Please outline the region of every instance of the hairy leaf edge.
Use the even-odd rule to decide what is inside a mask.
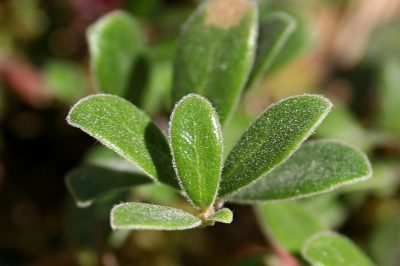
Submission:
[[[231,210],[227,208],[223,208],[217,211],[211,216],[207,219],[207,221],[220,222],[218,223],[230,224],[233,220],[233,214],[232,210]],[[224,221],[220,219],[215,218],[218,213],[218,212],[222,211],[229,212],[230,214],[230,219],[225,221]]]
[[[144,113],[141,109],[138,108],[130,102],[123,98],[115,95],[102,93],[97,94],[93,94],[81,99],[74,105],[73,105],[68,114],[66,119],[68,124],[81,130],[87,134],[94,138],[107,147],[114,151],[129,162],[133,164],[137,167],[153,180],[156,184],[164,184],[159,181],[157,177],[153,176],[140,166],[134,162],[128,157],[117,147],[115,145],[104,139],[97,134],[92,134],[90,133],[77,123],[73,122],[71,116],[74,111],[78,108],[80,104],[93,98],[108,97],[112,97],[124,101],[129,104],[134,106],[138,111]],[[165,134],[160,130],[163,134],[165,138]],[[150,118],[150,122],[153,123],[151,119]]]
[[[116,205],[111,209],[110,216],[110,225],[113,231],[114,230],[151,230],[170,231],[183,230],[192,229],[200,226],[202,223],[201,219],[191,214],[180,209],[176,209],[185,213],[192,216],[198,220],[197,222],[192,224],[193,225],[186,226],[182,226],[177,228],[169,229],[165,228],[161,226],[116,226],[114,222],[114,213],[116,209],[120,206],[127,204],[128,203],[121,203]],[[171,208],[173,207],[169,207],[167,208]]]
[[[367,175],[356,178],[333,185],[326,189],[311,193],[307,193],[302,195],[298,195],[294,197],[282,198],[283,199],[260,200],[242,200],[230,199],[227,201],[239,204],[255,204],[253,203],[259,204],[279,202],[283,202],[306,198],[315,196],[329,192],[341,187],[351,185],[360,182],[368,180],[373,174],[372,166],[368,158],[365,153],[359,150],[359,149],[352,145],[340,140],[330,139],[323,139],[321,140],[316,140],[311,142],[315,143],[334,142],[343,145],[347,146],[351,148],[359,154],[364,160],[367,166],[368,170]]]
[[[219,120],[219,116],[212,104],[207,98],[198,94],[194,93],[190,93],[180,99],[175,105],[170,117],[169,124],[169,134],[168,141],[171,154],[173,167],[175,171],[176,177],[178,181],[179,186],[181,189],[182,193],[189,203],[196,208],[198,208],[193,202],[188,195],[180,179],[177,168],[173,151],[171,136],[171,123],[175,114],[177,108],[180,103],[188,98],[194,97],[205,101],[210,106],[211,110],[218,120],[217,125],[218,132],[222,142],[221,151],[221,159],[219,173],[219,180],[217,188],[213,198],[212,202],[208,208],[212,206],[217,198],[220,186],[222,172],[224,160],[224,144],[223,146],[224,141],[222,133],[221,125]]]
[[[327,105],[325,110],[310,130],[307,131],[304,137],[300,140],[298,144],[294,146],[294,147],[287,157],[287,158],[259,176],[246,185],[235,190],[220,196],[219,198],[230,202],[229,198],[233,196],[241,190],[252,184],[264,176],[272,171],[277,167],[288,160],[299,148],[304,142],[306,140],[313,134],[326,117],[331,110],[333,106],[332,102],[327,98],[322,95],[305,93],[305,94],[296,95],[285,98],[281,100],[270,105],[267,109],[260,113],[254,121],[253,121],[242,135],[243,136],[252,125],[266,112],[275,106],[285,101],[290,99],[299,97],[308,96],[316,97],[323,100]],[[230,151],[232,152],[234,148]],[[228,157],[229,159],[229,154]]]

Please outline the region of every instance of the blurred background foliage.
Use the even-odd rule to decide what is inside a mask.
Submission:
[[[84,210],[77,208],[64,183],[64,176],[77,165],[110,166],[119,169],[132,168],[112,153],[100,147],[86,135],[66,125],[65,118],[70,106],[84,96],[97,91],[97,87],[90,73],[86,32],[89,25],[109,11],[124,9],[136,19],[145,48],[141,53],[142,58],[128,85],[136,103],[148,112],[163,129],[167,128],[166,116],[170,105],[170,89],[176,41],[182,24],[201,0],[1,0],[0,5],[0,151],[0,265],[294,265],[283,248],[285,241],[263,234],[250,207],[232,205],[236,217],[231,225],[217,225],[210,228],[180,232],[111,232],[108,217],[111,206],[125,198],[184,207],[180,197],[165,187],[146,186],[108,196]],[[269,104],[286,96],[308,92],[324,94],[335,102],[335,107],[313,138],[338,138],[356,146],[367,153],[373,164],[374,175],[371,180],[333,193],[295,202],[298,212],[314,213],[324,227],[334,229],[350,237],[380,266],[397,266],[400,259],[400,2],[396,0],[259,0],[261,23],[272,11],[284,11],[297,20],[297,27],[261,81],[253,88],[245,93],[236,114],[224,131],[227,153],[249,123]],[[287,213],[279,212],[284,220]]]

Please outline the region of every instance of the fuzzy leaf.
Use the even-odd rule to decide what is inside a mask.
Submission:
[[[172,165],[172,160],[167,141],[164,135],[160,130],[150,119],[146,114],[141,111],[131,103],[117,96],[111,95],[98,94],[89,96],[79,101],[70,111],[67,118],[68,123],[82,130],[95,138],[109,148],[136,165],[153,179],[177,188],[178,186]]]
[[[224,166],[222,177],[220,192],[220,197],[226,197],[244,187],[255,181],[286,160],[301,144],[305,139],[309,137],[325,117],[331,108],[331,104],[329,100],[321,96],[315,95],[303,95],[288,98],[271,106],[249,127],[235,146],[229,155]]]
[[[355,183],[366,179],[370,177],[372,173],[371,166],[365,154],[348,145],[338,141],[328,140],[312,141],[305,144],[283,164],[279,166],[274,170],[235,195],[233,201],[242,202],[281,200],[291,199],[305,197],[329,191],[343,185]]]
[[[135,203],[124,203],[114,207],[111,212],[111,226],[114,230],[118,229],[123,230],[143,229],[156,230],[179,230],[190,229],[198,226],[201,224],[201,220],[197,217],[191,214],[175,208],[143,203]]]
[[[280,53],[285,44],[291,35],[295,30],[297,26],[296,20],[286,13],[277,11],[268,15],[260,24],[259,31],[255,61],[246,88],[249,89],[255,86],[266,72],[268,71],[271,65]]]
[[[331,232],[323,232],[325,233],[320,233],[310,238],[303,248],[302,253],[303,257],[313,266],[335,266],[339,265],[358,266],[373,266],[374,264],[347,238]]]
[[[103,167],[89,166],[74,169],[67,175],[65,180],[67,187],[74,198],[79,207],[88,207],[95,199],[113,191],[154,182],[150,178],[142,174],[138,173],[115,171]]]
[[[314,215],[297,202],[282,202],[278,203],[273,203],[256,206],[256,212],[260,222],[261,227],[266,231],[269,236],[285,249],[291,252],[296,252],[300,251],[305,241],[314,234],[326,230],[320,222]]]
[[[126,97],[131,74],[135,63],[144,49],[144,42],[137,22],[128,13],[121,11],[114,11],[102,17],[94,24],[88,28],[87,35],[89,46],[91,62],[91,70],[93,74],[94,81],[100,91]]]
[[[231,210],[227,208],[225,208],[218,210],[218,211],[207,219],[209,221],[218,222],[222,223],[229,224],[232,222],[233,218],[233,214]]]
[[[207,97],[215,106],[220,117],[221,123],[225,122],[236,106],[249,74],[254,58],[258,22],[257,15],[257,7],[255,2],[251,0],[211,0],[205,2],[193,13],[184,26],[178,45],[176,54],[173,93],[173,102],[177,101],[189,93],[196,93]]]
[[[211,206],[215,199],[219,185],[222,165],[222,159],[223,139],[218,117],[210,102],[201,96],[193,94],[190,94],[182,99],[176,106],[171,116],[170,129],[170,141],[174,162],[175,170],[180,182],[181,186],[194,206],[201,208],[207,208]]]

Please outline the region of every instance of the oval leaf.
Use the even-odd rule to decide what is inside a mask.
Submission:
[[[367,158],[363,153],[348,145],[338,141],[326,140],[309,142],[305,144],[286,162],[259,180],[244,189],[234,196],[233,201],[246,202],[293,199],[310,196],[324,192],[330,191],[337,187],[348,184],[352,184],[366,179],[370,177],[372,173],[371,167]]]
[[[220,193],[220,197],[226,197],[244,187],[255,181],[286,160],[301,144],[305,139],[309,137],[325,117],[331,108],[331,104],[329,100],[321,96],[315,95],[303,95],[288,98],[270,107],[249,127],[235,146],[229,155],[224,166],[222,177]]]
[[[233,218],[233,214],[231,210],[227,208],[225,208],[218,210],[218,211],[207,219],[207,221],[218,222],[222,223],[229,224],[232,222]]]
[[[220,116],[221,124],[225,121],[235,108],[250,71],[254,57],[258,22],[257,15],[257,7],[254,1],[250,0],[210,0],[201,5],[192,15],[184,26],[178,45],[176,54],[173,93],[174,103],[189,93],[195,93],[205,96],[212,102]]]
[[[303,248],[302,253],[303,257],[313,266],[335,266],[339,265],[370,266],[374,265],[350,240],[343,236],[329,232],[325,232],[316,235],[309,239]]]
[[[77,168],[68,173],[65,181],[68,189],[73,196],[76,202],[79,207],[89,207],[95,199],[113,191],[127,188],[144,184],[148,184],[153,182],[150,178],[139,173],[116,171],[101,167],[91,166]]]
[[[127,230],[138,229],[142,230],[146,229],[153,230],[179,230],[190,229],[198,226],[201,224],[201,220],[197,217],[191,214],[175,208],[141,203],[135,203],[124,203],[114,207],[111,212],[111,227],[115,230]]]
[[[128,13],[121,11],[114,11],[102,17],[94,24],[88,28],[87,35],[90,53],[92,75],[95,83],[100,91],[121,96],[127,96],[128,83],[135,63],[144,49],[144,42],[141,35],[140,29],[136,21]]]
[[[283,47],[297,27],[297,21],[285,12],[276,11],[268,15],[261,23],[259,27],[259,32],[255,60],[246,88],[249,89],[257,85],[259,81],[266,73],[273,62],[281,52]]]
[[[141,111],[131,103],[117,96],[99,94],[86,97],[78,102],[70,111],[67,118],[68,123],[82,130],[97,139],[103,144],[137,166],[156,181],[159,181],[177,188],[179,187],[177,183],[172,165],[172,160],[167,141],[164,135],[160,130],[150,119],[146,114]]]
[[[219,185],[223,158],[222,149],[223,145],[222,140],[222,135],[217,115],[210,102],[198,95],[190,94],[182,99],[176,106],[171,116],[170,129],[170,143],[174,161],[175,170],[180,182],[181,186],[194,206],[201,208],[207,208],[211,206],[215,199]]]
[[[278,243],[282,247],[291,252],[297,252],[301,250],[305,241],[313,235],[326,229],[316,217],[317,216],[313,214],[297,202],[291,201],[293,202],[283,202],[260,205],[256,206],[256,211],[261,227],[266,231],[268,236]]]

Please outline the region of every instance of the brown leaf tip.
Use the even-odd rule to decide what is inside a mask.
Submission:
[[[228,29],[237,26],[242,20],[248,12],[253,6],[253,2],[250,0],[213,0],[209,2],[206,8],[206,13],[205,26],[213,26],[224,29]]]

